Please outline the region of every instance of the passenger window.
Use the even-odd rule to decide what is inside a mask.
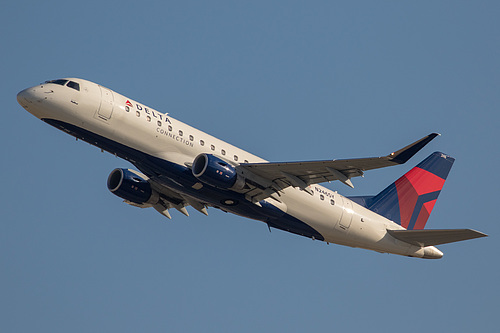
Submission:
[[[139,117],[140,117],[140,112],[138,111],[136,111],[136,116]]]
[[[183,131],[181,130],[179,130],[179,136],[183,136]]]
[[[335,202],[332,198],[330,201],[331,205],[335,205]]]
[[[80,91],[80,87],[79,83],[73,81],[69,81],[67,84],[67,86],[74,89],[78,91]]]
[[[170,131],[172,131],[172,127],[170,124],[168,127],[169,132]]]
[[[222,155],[226,155],[226,152],[223,148],[221,151]]]
[[[238,156],[236,155],[234,155],[234,160],[237,161],[238,161]]]
[[[160,128],[162,124],[161,121],[157,121],[157,124]]]
[[[249,163],[249,161],[248,160],[244,160],[244,163]]]
[[[204,146],[205,142],[202,140],[200,140],[200,145],[203,146]]]
[[[129,106],[125,106],[125,111],[127,112],[131,111],[130,110]]]
[[[190,141],[194,141],[194,138],[191,134],[189,137]]]
[[[211,145],[211,150],[214,151],[215,150],[215,146],[213,145]]]
[[[146,116],[148,117],[146,118],[148,122],[151,122],[151,117],[150,116]]]
[[[320,195],[320,199],[323,200],[324,200],[324,195]]]

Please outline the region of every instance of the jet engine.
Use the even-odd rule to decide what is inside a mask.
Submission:
[[[236,169],[229,163],[211,154],[202,153],[195,158],[192,167],[192,172],[194,176],[202,182],[221,189],[242,189],[245,184],[245,179],[237,174]]]
[[[141,205],[144,204],[155,204],[158,200],[158,193],[152,189],[150,183],[142,176],[140,174],[128,169],[121,169],[117,168],[110,173],[107,182],[108,189],[114,194],[130,202]]]

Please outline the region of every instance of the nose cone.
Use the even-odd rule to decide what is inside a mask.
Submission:
[[[46,103],[48,99],[48,92],[43,91],[41,86],[36,86],[25,89],[21,91],[17,94],[17,100],[20,105],[30,113],[34,115],[39,118],[40,118],[42,114],[47,107]]]
[[[30,103],[32,103],[32,96],[30,96],[30,91],[29,93],[30,88],[29,88],[19,92],[17,95],[17,100],[20,105],[24,108],[27,109]]]

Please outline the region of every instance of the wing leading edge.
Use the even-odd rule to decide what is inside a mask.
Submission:
[[[250,201],[257,202],[290,186],[299,188],[309,193],[311,191],[307,187],[312,184],[338,180],[353,188],[350,178],[362,176],[364,171],[402,164],[406,162],[439,134],[435,133],[431,133],[407,146],[388,155],[379,157],[317,161],[292,162],[276,163],[247,163],[241,164],[236,168],[241,175],[259,185],[258,188],[250,190],[247,197]]]
[[[146,208],[153,207],[157,212],[171,220],[169,209],[174,208],[186,216],[190,215],[185,207],[190,206],[204,215],[208,215],[207,204],[199,201],[191,197],[183,195],[168,188],[162,185],[159,179],[150,178],[136,170],[126,169],[129,171],[143,179],[143,180],[148,182],[152,190],[152,194],[148,202],[140,204],[125,199],[124,202],[130,205],[141,208]]]

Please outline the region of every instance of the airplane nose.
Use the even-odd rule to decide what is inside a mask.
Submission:
[[[24,108],[27,108],[30,102],[29,93],[30,88],[20,91],[17,95],[17,100],[20,105]]]
[[[47,107],[46,102],[48,100],[47,91],[44,91],[41,86],[36,86],[25,89],[21,91],[17,94],[17,101],[25,110],[39,118],[43,115]]]
[[[47,100],[47,92],[44,93],[40,86],[36,86],[25,89],[21,91],[17,94],[17,100],[20,105],[25,109],[31,112],[36,108],[40,106],[40,102],[41,103]]]
[[[44,98],[40,95],[41,91],[36,87],[30,87],[32,88],[28,88],[21,91],[17,94],[17,100],[20,105],[27,110],[30,106],[34,106],[35,101],[36,102],[42,102]]]

